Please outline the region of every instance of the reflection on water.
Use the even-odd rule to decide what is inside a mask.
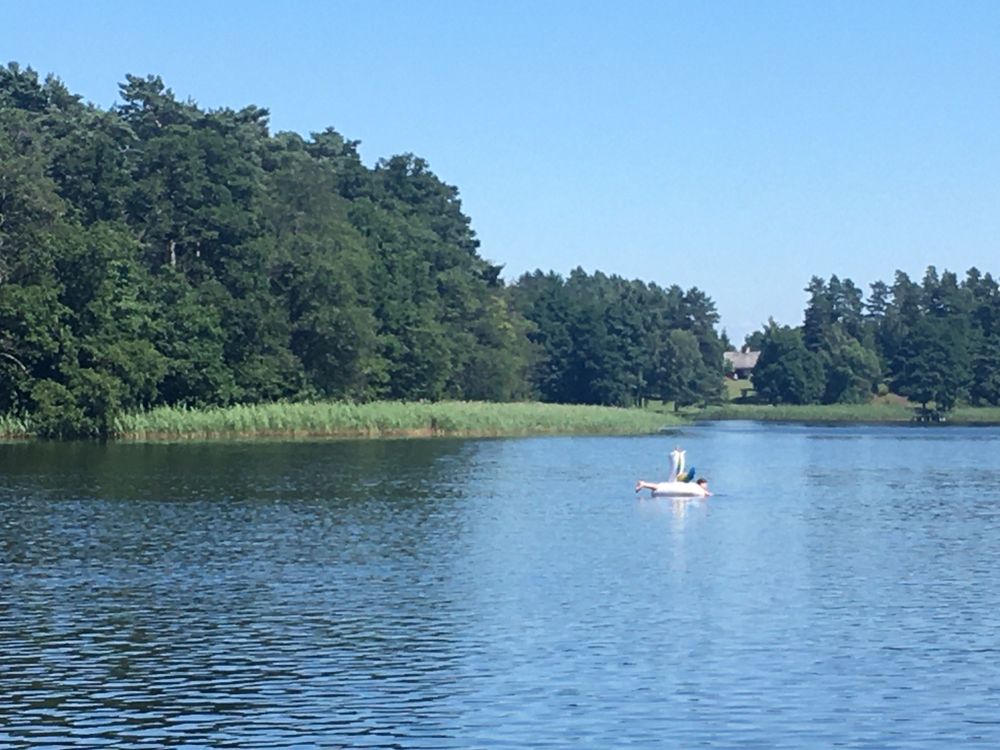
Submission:
[[[144,445],[0,445],[0,747],[548,747],[891,748],[998,745],[1000,570],[1000,435],[993,430],[787,427],[734,423],[695,428],[671,438],[555,438],[520,440],[424,440]],[[666,470],[666,452],[680,441],[720,494],[710,499],[636,498],[634,479]]]

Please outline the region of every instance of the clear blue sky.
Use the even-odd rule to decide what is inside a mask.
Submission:
[[[668,285],[697,286],[712,296],[734,343],[773,316],[779,323],[800,324],[809,277],[836,274],[863,287],[903,270],[919,280],[928,264],[962,273],[973,265],[997,275],[1000,232],[1000,2],[841,2],[487,2],[483,0],[404,2],[258,2],[45,2],[6,3],[0,21],[0,58],[58,75],[73,92],[105,108],[114,104],[125,73],[160,75],[177,96],[208,108],[254,104],[270,109],[272,129],[311,133],[331,126],[360,143],[364,162],[408,151],[427,159],[437,176],[458,187],[487,259],[504,265],[508,280],[537,267],[565,274],[577,266]]]

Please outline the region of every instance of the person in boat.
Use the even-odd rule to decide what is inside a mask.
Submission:
[[[649,489],[653,494],[659,490],[662,491],[661,483],[657,483],[640,480],[636,483],[635,491],[637,493],[644,489]],[[707,497],[712,495],[708,488],[708,482],[703,476],[694,481],[694,484],[700,487],[703,492],[703,496]]]

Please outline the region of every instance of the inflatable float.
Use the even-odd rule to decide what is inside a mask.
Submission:
[[[671,466],[667,481],[661,482],[648,482],[640,480],[636,486],[636,492],[646,489],[651,491],[652,496],[659,497],[707,497],[711,495],[704,480],[692,481],[695,475],[694,466],[686,470],[685,463],[686,452],[676,448],[670,453]]]
[[[676,481],[672,482],[666,482],[656,483],[654,488],[650,488],[652,496],[657,497],[707,497],[712,494],[701,485],[693,482],[685,482]]]

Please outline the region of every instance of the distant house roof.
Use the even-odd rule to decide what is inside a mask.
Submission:
[[[760,351],[728,351],[724,353],[724,359],[732,365],[733,370],[751,370],[755,367],[760,355]]]

